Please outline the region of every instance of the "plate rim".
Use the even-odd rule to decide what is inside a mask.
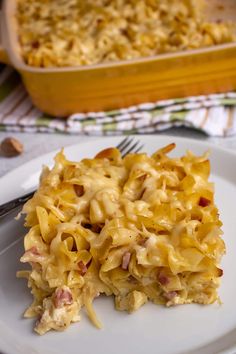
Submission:
[[[88,141],[84,141],[73,144],[70,144],[64,147],[58,148],[34,158],[30,159],[31,160],[25,162],[21,165],[13,169],[0,177],[0,185],[5,182],[9,178],[20,172],[21,173],[25,170],[27,170],[32,163],[39,164],[42,159],[49,159],[53,158],[58,151],[63,148],[65,152],[69,149],[74,149],[82,145],[95,144],[99,144],[104,145],[104,149],[105,148],[112,145],[107,145],[110,141],[114,140],[123,139],[127,135],[118,135],[120,136],[106,137],[99,137],[90,142]],[[137,139],[142,138],[140,139],[156,138],[158,143],[168,139],[172,139],[178,146],[178,142],[183,143],[189,144],[193,143],[195,146],[204,147],[213,151],[226,153],[232,158],[236,159],[236,151],[229,148],[223,147],[213,142],[210,142],[206,140],[199,140],[195,138],[176,136],[166,134],[164,135],[148,135],[142,134],[138,135],[130,135],[129,136]],[[217,354],[234,354],[236,349],[236,339],[234,344],[231,346],[217,352]],[[7,351],[9,350],[5,351],[3,342],[0,334],[0,354],[13,354],[13,350]],[[212,345],[215,341],[209,343],[205,345]],[[39,172],[43,165],[39,166]],[[26,192],[27,190],[30,188],[26,188]],[[201,347],[198,348],[201,349]]]

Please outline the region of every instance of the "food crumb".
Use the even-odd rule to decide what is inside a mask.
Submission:
[[[7,137],[1,142],[0,147],[0,155],[6,157],[14,157],[19,155],[23,153],[24,148],[22,143],[18,140],[15,138],[11,137]]]

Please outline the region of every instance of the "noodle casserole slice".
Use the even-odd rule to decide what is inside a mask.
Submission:
[[[84,159],[79,162],[68,161],[62,151],[56,155],[54,167],[50,170],[45,166],[41,175],[39,187],[33,198],[24,205],[23,212],[26,216],[25,223],[29,230],[24,239],[25,254],[21,257],[21,262],[30,264],[31,270],[17,272],[19,277],[26,277],[34,299],[33,304],[25,311],[25,317],[37,317],[35,331],[41,335],[50,330],[65,330],[72,322],[80,321],[80,310],[84,305],[91,320],[98,327],[102,327],[92,307],[93,299],[103,294],[114,296],[116,309],[133,312],[149,301],[169,307],[173,305],[195,303],[207,305],[219,301],[217,290],[223,272],[218,265],[225,250],[218,210],[214,201],[214,184],[209,182],[210,164],[207,153],[202,156],[196,156],[188,151],[185,156],[178,158],[171,158],[166,155],[175,148],[175,144],[170,144],[150,156],[144,153],[130,154],[123,158],[118,149],[112,148],[101,151],[94,159]]]

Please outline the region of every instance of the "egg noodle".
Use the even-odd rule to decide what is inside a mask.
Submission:
[[[25,317],[38,317],[35,329],[38,334],[43,334],[51,329],[64,331],[72,322],[80,321],[80,310],[84,305],[91,320],[97,327],[101,327],[92,305],[95,298],[103,294],[114,297],[116,309],[133,312],[150,300],[156,304],[162,304],[167,306],[190,303],[211,304],[218,300],[217,289],[219,285],[219,279],[223,272],[218,266],[220,260],[225,251],[218,211],[214,203],[214,185],[208,181],[210,166],[207,153],[199,157],[188,151],[184,157],[172,158],[166,156],[176,145],[170,144],[150,156],[144,153],[130,154],[122,158],[118,149],[110,148],[102,151],[94,158],[76,162],[68,161],[62,151],[56,155],[54,167],[50,170],[45,166],[40,179],[40,185],[33,198],[24,205],[23,212],[26,216],[26,226],[30,229],[24,239],[25,252],[20,261],[30,263],[31,269],[18,272],[18,277],[26,277],[34,299],[33,304],[25,311]]]

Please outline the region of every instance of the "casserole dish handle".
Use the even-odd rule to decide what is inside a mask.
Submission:
[[[4,28],[2,18],[3,20],[2,15],[3,15],[1,9],[0,11],[0,61],[1,63],[10,64],[10,62],[6,51],[3,46],[3,39],[2,41],[4,34]]]

